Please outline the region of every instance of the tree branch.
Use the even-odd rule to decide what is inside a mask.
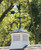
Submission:
[[[0,22],[3,20],[6,15],[13,7],[13,3],[11,3],[11,5],[2,15],[0,19]]]
[[[2,1],[4,0],[0,0],[0,4]]]
[[[11,23],[9,24],[12,29],[12,27],[13,23],[17,23],[16,24],[18,28],[18,23],[15,21],[14,21]]]

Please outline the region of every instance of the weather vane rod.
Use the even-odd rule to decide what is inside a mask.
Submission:
[[[24,17],[20,17],[20,12],[21,14],[20,9],[21,11],[20,7],[20,3],[17,7],[18,9],[19,17],[14,16],[16,17],[15,18],[19,19],[19,29],[21,29],[21,19],[24,18],[25,20],[25,15]],[[14,14],[15,12],[16,11],[11,11],[11,14]]]

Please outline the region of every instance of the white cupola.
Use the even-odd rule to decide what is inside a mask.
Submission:
[[[18,29],[16,30],[11,32],[11,41],[10,50],[14,49],[12,50],[17,49],[23,49],[24,47],[29,45],[29,34],[31,34],[27,31],[22,29]]]

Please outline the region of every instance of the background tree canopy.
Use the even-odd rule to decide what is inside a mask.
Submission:
[[[0,0],[0,46],[6,46],[10,45],[11,37],[11,36],[10,32],[18,28],[19,28],[19,19],[15,19],[15,14],[17,18],[18,17],[19,17],[18,9],[16,9],[12,8],[16,5],[20,5],[19,4],[21,5],[21,9],[20,12],[21,10],[20,16],[23,17],[25,16],[26,18],[21,20],[21,24],[23,29],[25,29],[30,32],[31,32],[30,35],[30,44],[41,44],[41,0]],[[12,15],[11,12],[12,11],[13,11],[16,10],[16,13]]]

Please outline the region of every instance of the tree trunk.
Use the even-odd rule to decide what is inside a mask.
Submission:
[[[35,36],[35,44],[38,44],[39,40],[39,35],[37,33]]]

